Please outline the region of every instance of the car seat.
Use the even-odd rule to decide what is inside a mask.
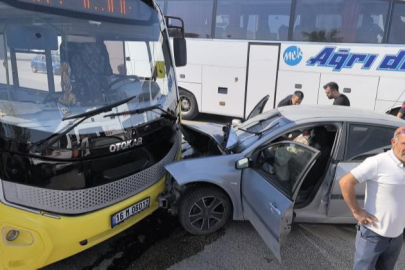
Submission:
[[[328,132],[324,126],[314,128],[314,132],[315,136],[312,139],[311,146],[315,148],[321,152],[315,163],[307,175],[301,187],[301,190],[305,190],[311,187],[315,186],[320,179],[322,177],[327,165],[331,151],[331,144],[327,141],[329,141],[328,136]]]
[[[112,74],[112,69],[110,65],[108,52],[104,42],[67,42],[60,45],[61,59],[61,63],[66,62],[69,64],[71,70],[72,92],[76,95],[77,101],[83,104],[103,101],[103,96],[109,89],[109,79]]]

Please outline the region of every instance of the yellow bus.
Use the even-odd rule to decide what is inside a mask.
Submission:
[[[166,172],[162,166],[180,157],[179,102],[175,66],[183,66],[187,63],[183,23],[169,26],[169,18],[165,18],[153,0],[0,0],[0,250],[0,269],[33,269],[42,267],[87,249],[121,232],[149,215],[158,208],[157,196],[164,190]],[[174,40],[174,55],[172,54],[168,34],[169,27],[184,34]],[[170,18],[170,22],[175,22],[176,18]]]

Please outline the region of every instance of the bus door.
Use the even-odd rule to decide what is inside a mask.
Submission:
[[[278,43],[273,44],[257,43],[249,43],[246,88],[244,118],[246,118],[260,100],[266,95],[270,95],[270,97],[265,110],[273,108],[277,78],[279,58],[280,44]]]

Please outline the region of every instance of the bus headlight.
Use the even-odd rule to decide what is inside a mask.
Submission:
[[[16,240],[17,239],[19,235],[19,231],[17,230],[10,230],[7,234],[6,236],[6,240],[11,242],[12,241]]]

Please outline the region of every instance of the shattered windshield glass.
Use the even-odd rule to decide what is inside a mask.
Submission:
[[[268,132],[273,131],[284,125],[286,121],[283,121],[282,115],[275,109],[264,113],[252,118],[240,125],[236,128],[236,132],[238,139],[238,144],[234,151],[237,152],[242,152],[254,143],[261,138],[262,135]]]

